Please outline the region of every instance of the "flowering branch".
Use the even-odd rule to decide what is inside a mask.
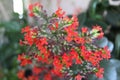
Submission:
[[[26,26],[26,27],[22,29],[22,33],[24,33],[24,39],[23,41],[21,40],[19,45],[32,46],[28,52],[30,55],[24,53],[20,55],[18,55],[18,60],[20,61],[20,65],[23,66],[31,65],[31,72],[33,73],[26,77],[24,74],[26,72],[22,71],[18,72],[18,77],[24,80],[38,80],[42,78],[44,80],[53,80],[52,78],[56,77],[59,78],[63,77],[67,79],[75,79],[80,80],[88,75],[88,74],[95,73],[97,77],[102,78],[104,70],[100,66],[99,64],[101,60],[110,58],[110,53],[107,47],[101,48],[97,46],[94,44],[94,40],[102,38],[104,33],[102,32],[102,28],[99,26],[93,26],[93,30],[88,30],[88,28],[86,27],[81,28],[81,32],[80,33],[77,31],[79,24],[78,20],[76,16],[74,16],[70,18],[66,16],[64,11],[60,8],[54,13],[50,16],[49,17],[43,9],[42,5],[38,3],[36,3],[29,6],[30,13],[29,15],[33,17],[42,18],[45,22],[41,22],[41,26],[35,27]],[[44,78],[41,76],[44,75]]]

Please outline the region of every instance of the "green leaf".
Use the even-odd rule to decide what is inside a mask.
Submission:
[[[107,15],[105,17],[106,21],[110,24],[114,26],[120,26],[120,11],[118,12],[119,11],[115,11],[111,10],[110,12],[110,9],[107,13]]]
[[[108,7],[109,5],[109,1],[107,0],[102,0],[101,3],[104,7]]]
[[[115,52],[113,53],[115,53],[117,58],[120,59],[120,34],[117,34],[115,41]]]
[[[81,28],[84,24],[86,19],[86,13],[80,13],[82,14],[78,15],[78,20]]]
[[[90,17],[94,17],[96,13],[97,4],[99,3],[99,0],[91,0],[90,7],[89,5],[88,13]]]

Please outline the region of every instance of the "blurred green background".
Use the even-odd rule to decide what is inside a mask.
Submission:
[[[104,78],[100,80],[120,80],[119,75],[120,77],[120,39],[120,2],[115,1],[118,3],[119,3],[118,5],[110,5],[110,4],[109,0],[91,0],[89,4],[88,10],[79,14],[78,17],[80,24],[80,25],[79,29],[84,26],[86,26],[90,28],[94,25],[98,25],[102,26],[103,29],[105,34],[105,37],[97,42],[96,44],[101,47],[105,46],[107,45],[111,51],[111,59],[108,61],[103,61],[101,62],[101,66],[105,68],[105,71]],[[28,1],[30,2],[31,0],[21,0],[23,4],[22,6],[23,12],[17,13],[10,9],[13,9],[13,1],[11,0],[0,0],[0,80],[18,80],[18,79],[16,74],[19,68],[18,62],[17,59],[17,55],[21,53],[25,50],[24,47],[20,47],[19,42],[19,40],[23,38],[23,36],[21,33],[21,28],[29,24],[31,25],[35,25],[31,23],[30,19],[27,15],[26,4],[24,4]],[[93,75],[91,75],[88,80],[99,80]],[[7,5],[10,4],[12,5]]]

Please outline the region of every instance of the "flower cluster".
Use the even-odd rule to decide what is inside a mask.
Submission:
[[[82,78],[84,78],[88,75],[92,73],[96,74],[97,77],[101,78],[103,77],[104,69],[100,67],[99,63],[100,63],[101,60],[110,58],[110,52],[106,46],[103,48],[96,46],[94,43],[96,40],[102,38],[104,33],[103,34],[102,29],[99,25],[94,26],[91,30],[86,27],[81,28],[81,30],[78,30],[79,23],[77,18],[78,17],[74,15],[74,16],[70,18],[66,16],[64,11],[60,8],[54,13],[50,16],[47,15],[41,4],[37,3],[36,3],[29,6],[30,14],[30,16],[41,19],[40,25],[34,27],[28,26],[22,29],[22,33],[24,33],[24,40],[20,40],[20,45],[23,46],[27,46],[28,50],[24,53],[18,55],[18,59],[20,62],[20,66],[24,67],[23,68],[23,69],[18,72],[18,77],[23,80],[55,80],[53,79],[58,80],[64,78],[67,80],[69,79],[82,80]],[[25,68],[26,66],[28,69]]]

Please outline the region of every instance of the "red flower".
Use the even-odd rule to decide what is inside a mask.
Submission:
[[[22,55],[18,55],[18,60],[22,63],[19,65],[24,66],[28,65],[26,64],[31,64],[32,62],[30,58],[26,58],[26,57],[23,53]]]
[[[98,36],[99,40],[101,38],[103,38],[104,33],[102,32],[100,32]]]
[[[65,30],[67,33],[66,39],[69,43],[70,42],[75,39],[76,39],[77,36],[78,38],[78,32],[73,30],[75,30],[75,28],[72,28],[69,26],[65,28]]]
[[[20,66],[21,65],[22,66],[26,66],[28,64],[32,64],[32,63],[31,59],[28,59],[24,58],[21,62]]]
[[[58,22],[53,23],[52,25],[48,26],[50,29],[51,30],[57,30],[59,26]]]
[[[21,39],[19,42],[20,46],[23,46],[24,44],[24,43]]]
[[[30,29],[29,25],[28,27],[27,25],[26,27],[22,29],[22,32],[26,33],[24,35],[24,41],[25,39],[24,44],[26,44],[32,46],[35,41],[36,41],[36,36],[37,38],[38,33],[36,28]]]
[[[26,26],[25,28],[22,28],[21,32],[24,33],[26,33],[30,31],[30,26]]]
[[[82,60],[78,57],[77,59],[76,57],[76,64],[82,64]]]
[[[59,57],[55,57],[53,61],[53,63],[55,71],[61,72],[60,71],[62,70],[63,66],[63,65],[59,59]]]
[[[35,4],[30,4],[28,9],[31,11],[34,11],[32,10],[36,7],[40,7],[43,6],[39,3],[33,3]]]
[[[95,73],[98,78],[103,78],[104,69],[103,68],[99,68],[97,72]]]
[[[83,27],[82,29],[81,27],[82,33],[86,33],[88,30],[88,28],[87,27]]]
[[[59,9],[54,13],[58,16],[56,17],[62,18],[65,14],[64,10],[63,12],[61,8],[57,8]]]
[[[73,40],[71,36],[66,36],[66,39],[65,37],[66,41],[71,42]]]
[[[78,53],[77,53],[73,48],[70,53],[71,57],[71,59],[75,59],[79,57]]]
[[[34,4],[30,4],[28,9],[29,9],[30,12],[29,15],[30,16],[32,17],[36,15],[34,14],[37,13],[33,11],[41,11],[39,10],[43,7],[42,6],[40,3],[36,3]]]
[[[77,37],[74,39],[77,44],[84,44],[85,43],[85,39],[81,37]]]
[[[17,74],[17,75],[19,79],[23,79],[24,77],[24,70],[20,70]]]
[[[34,13],[30,12],[29,15],[31,17],[35,16],[34,15]]]
[[[44,80],[52,80],[52,78],[49,72],[48,75],[47,73],[44,77]]]
[[[57,69],[52,69],[51,72],[52,74],[58,76],[58,77],[62,77],[62,75],[61,71],[55,70]]]
[[[79,24],[77,16],[74,15],[71,19],[73,23],[72,23],[71,27],[74,27],[76,30],[77,28],[79,25]]]
[[[70,56],[65,53],[64,53],[62,57],[62,63],[66,65],[67,69],[68,68],[72,65],[72,59],[71,61]]]
[[[75,75],[75,80],[82,80],[82,77],[79,73],[76,77]]]
[[[97,26],[93,26],[94,31],[95,30],[102,31],[102,30],[101,26],[95,25]]]
[[[48,39],[44,37],[39,39],[36,41],[36,45],[39,49],[39,47],[45,47],[43,46],[48,44],[47,40]]]
[[[93,28],[91,32],[92,33],[94,38],[102,38],[104,34],[101,27],[99,26],[93,26]]]
[[[23,53],[21,54],[19,54],[17,60],[20,61],[24,59],[25,58],[25,54]]]
[[[34,65],[33,72],[38,75],[39,74],[42,72],[42,69],[35,66]]]
[[[70,53],[71,56],[70,57],[71,59],[77,61],[74,63],[78,64],[81,64],[82,62],[82,60],[80,58],[78,53],[73,49],[72,49]]]
[[[101,56],[105,59],[109,59],[111,57],[110,52],[110,51],[106,45],[103,49],[103,54],[101,51]]]

